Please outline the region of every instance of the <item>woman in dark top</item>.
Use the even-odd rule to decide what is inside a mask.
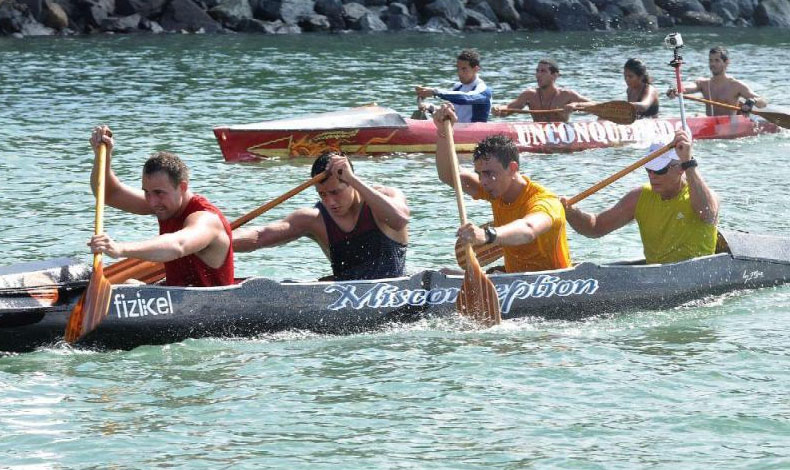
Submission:
[[[637,110],[637,118],[654,118],[658,116],[659,108],[659,99],[657,89],[651,85],[652,79],[647,72],[646,66],[641,60],[634,58],[629,58],[624,65],[624,79],[627,85],[627,100],[635,106]]]

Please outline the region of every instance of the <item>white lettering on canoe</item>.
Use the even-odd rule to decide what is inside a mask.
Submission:
[[[401,289],[389,283],[377,283],[363,292],[357,292],[359,286],[351,284],[334,284],[324,289],[326,293],[335,293],[340,296],[327,307],[331,310],[339,310],[345,308],[359,310],[365,308],[396,308],[407,306],[437,305],[456,302],[460,288],[410,289]],[[496,289],[502,313],[508,313],[516,300],[529,298],[564,297],[575,295],[592,295],[598,290],[599,284],[597,279],[584,279],[566,280],[550,275],[540,275],[532,282],[520,280],[505,284],[497,284]]]
[[[754,280],[760,279],[760,278],[764,277],[764,273],[760,271],[756,271],[748,272],[744,271],[742,275],[744,282],[748,282]]]
[[[676,129],[680,129],[682,125],[679,120],[674,123],[672,121],[655,119],[643,119],[629,125],[620,125],[607,121],[578,121],[571,123],[534,123],[518,124],[513,126],[515,132],[518,145],[522,147],[565,146],[576,144],[583,144],[598,143],[606,145],[613,145],[633,143],[649,143],[666,141],[672,137]]]
[[[146,298],[142,297],[139,291],[136,293],[135,298],[127,299],[125,294],[116,293],[113,298],[113,304],[117,318],[136,318],[151,315],[158,315],[173,314],[174,310],[170,292],[167,290],[165,296],[161,296]]]

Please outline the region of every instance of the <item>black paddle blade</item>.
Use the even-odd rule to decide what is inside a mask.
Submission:
[[[498,296],[494,284],[483,272],[473,253],[468,253],[470,261],[464,275],[464,280],[457,301],[457,308],[461,315],[468,317],[488,327],[501,323],[501,311]]]
[[[67,324],[65,335],[65,340],[69,343],[74,343],[80,340],[95,329],[107,314],[109,308],[112,286],[101,270],[95,270],[89,283],[88,287],[72,311]]]

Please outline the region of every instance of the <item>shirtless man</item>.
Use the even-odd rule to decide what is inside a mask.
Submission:
[[[569,89],[558,88],[555,83],[560,74],[559,68],[556,62],[550,59],[541,59],[538,63],[536,71],[537,88],[527,89],[505,107],[497,106],[493,108],[492,113],[497,116],[505,116],[509,114],[505,109],[522,109],[526,106],[531,110],[563,109],[563,112],[533,114],[533,120],[537,122],[568,122],[571,112],[575,110],[571,103],[589,102],[590,100],[574,91]]]
[[[709,50],[709,67],[712,76],[708,78],[699,78],[692,84],[683,84],[685,93],[701,93],[704,98],[709,100],[739,106],[744,113],[750,112],[753,107],[763,108],[768,104],[765,100],[757,95],[744,83],[727,75],[726,70],[729,64],[729,58],[727,50],[720,46],[716,46]],[[735,111],[712,105],[706,105],[706,112],[707,116],[728,115],[734,114]],[[667,93],[670,98],[674,98],[678,95],[676,89],[670,88]],[[740,101],[741,97],[745,101]]]
[[[290,242],[302,237],[309,237],[318,243],[331,262],[333,273],[332,280],[354,280],[398,277],[403,275],[408,236],[409,209],[404,195],[400,190],[389,187],[368,184],[356,175],[348,158],[343,154],[327,152],[316,159],[311,170],[312,177],[329,170],[330,176],[315,185],[320,201],[313,207],[298,209],[279,221],[270,223],[261,227],[238,229],[233,233],[233,249],[238,252],[247,252]]]

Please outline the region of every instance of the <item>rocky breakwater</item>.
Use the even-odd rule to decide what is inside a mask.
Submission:
[[[353,31],[373,32],[410,30],[423,31],[504,31],[524,29],[573,30],[639,29],[652,30],[680,25],[713,26],[769,26],[790,28],[790,0],[357,0],[13,0],[0,0],[0,35],[24,36],[90,34],[96,33],[179,32],[204,33],[239,32],[273,34],[290,34],[306,32]]]

